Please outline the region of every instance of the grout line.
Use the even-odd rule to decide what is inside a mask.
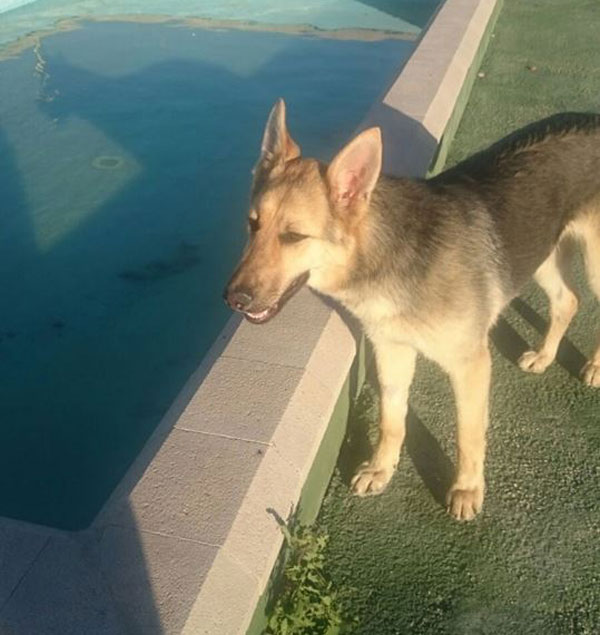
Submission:
[[[230,359],[235,361],[255,363],[261,364],[267,366],[285,368],[296,370],[304,370],[305,366],[292,365],[288,364],[283,364],[275,362],[270,362],[248,358],[244,358],[226,354],[218,356],[223,359]]]
[[[258,444],[264,446],[269,447],[274,446],[272,442],[263,441],[219,433],[200,430],[196,430],[187,428],[182,426],[175,425],[173,429],[177,430],[196,434],[200,434],[222,438],[235,441],[240,441],[248,443]]]
[[[222,544],[218,544],[182,536],[175,534],[170,534],[163,532],[145,529],[141,530],[137,530],[139,534],[148,534],[192,543],[204,546],[220,549],[222,548]],[[106,525],[109,526],[123,528],[123,525]]]

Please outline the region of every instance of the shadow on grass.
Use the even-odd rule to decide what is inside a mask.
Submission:
[[[498,351],[507,359],[517,366],[519,359],[523,353],[531,349],[527,343],[511,325],[502,317],[500,317],[490,335],[492,341]]]
[[[498,351],[506,358],[516,365],[522,354],[532,348],[502,316],[491,333],[491,338]],[[586,358],[573,344],[568,338],[563,337],[558,350],[556,360],[569,374],[576,378],[580,377],[582,369],[586,362]],[[510,305],[516,312],[543,336],[547,330],[548,322],[534,309],[530,305],[520,298],[515,298]]]
[[[446,508],[446,495],[451,485],[454,473],[454,467],[452,462],[446,454],[437,440],[413,410],[409,408],[406,433],[405,447],[418,474],[436,502],[443,507]]]
[[[453,464],[437,440],[410,406],[406,423],[406,436],[403,451],[407,452],[418,474],[436,502],[445,508],[446,494],[451,484],[454,472]],[[370,458],[374,448],[370,440],[369,428],[377,422],[379,414],[374,397],[379,388],[374,372],[368,379],[372,390],[363,391],[357,400],[349,417],[347,435],[341,450],[337,465],[342,479],[348,486],[359,465]]]
[[[378,419],[378,407],[373,395],[378,391],[378,385],[375,373],[371,373],[365,381],[363,388],[351,407],[348,419],[346,436],[341,447],[337,465],[342,481],[349,486],[351,480],[359,465],[369,459],[372,453],[372,446],[369,435],[369,429],[373,421]],[[368,383],[372,386],[371,390],[364,389]]]

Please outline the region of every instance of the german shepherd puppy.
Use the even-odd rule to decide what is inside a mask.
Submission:
[[[224,293],[228,305],[258,325],[274,317],[289,297],[304,284],[339,301],[359,319],[374,347],[381,391],[380,438],[372,459],[359,467],[351,485],[357,495],[379,494],[392,478],[404,437],[408,394],[418,352],[435,361],[449,374],[457,403],[457,466],[455,479],[447,495],[448,512],[457,519],[470,520],[480,511],[484,496],[484,459],[491,367],[487,336],[502,309],[532,276],[550,297],[551,322],[540,349],[526,352],[518,362],[523,370],[541,374],[554,359],[561,339],[579,304],[565,274],[565,237],[577,237],[583,244],[590,284],[600,299],[600,115],[567,113],[553,116],[525,127],[443,173],[426,180],[381,176],[382,142],[379,128],[366,129],[342,149],[329,165],[302,156],[286,127],[284,101],[278,100],[268,117],[259,160],[255,166],[249,215],[249,241]],[[600,386],[600,344],[583,370],[583,381],[592,386]]]

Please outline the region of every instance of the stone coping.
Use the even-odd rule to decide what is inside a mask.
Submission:
[[[88,530],[72,534],[0,518],[0,634],[131,634],[174,633],[224,635],[245,633],[281,548],[282,536],[273,513],[286,519],[297,502],[356,352],[356,339],[340,314],[314,293],[303,289],[273,322],[259,327],[232,317],[196,373],[192,376],[124,478]],[[378,125],[383,128],[385,169],[388,173],[424,175],[433,159],[494,10],[497,0],[448,0],[441,7],[401,73],[369,113],[362,127]]]

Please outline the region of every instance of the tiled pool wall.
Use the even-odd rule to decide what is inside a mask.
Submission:
[[[300,499],[304,484],[318,471],[321,493],[335,462],[336,444],[322,452],[332,414],[350,394],[347,379],[355,356],[357,339],[343,317],[313,293],[302,291],[273,322],[259,328],[232,318],[90,530],[76,534],[48,531],[18,523],[2,522],[4,584],[0,588],[0,623],[18,632],[45,632],[50,614],[56,632],[126,633],[178,633],[223,635],[246,632],[259,598],[263,596],[283,541],[274,514],[286,519]],[[465,83],[472,77],[497,5],[496,0],[447,0],[396,82],[373,107],[361,127],[380,125],[384,132],[386,172],[424,174],[434,160],[439,144],[469,91]],[[236,489],[239,479],[248,481],[241,496]],[[251,626],[258,629],[262,618],[258,611]],[[315,497],[303,504],[317,510]],[[67,604],[66,614],[55,607]]]

